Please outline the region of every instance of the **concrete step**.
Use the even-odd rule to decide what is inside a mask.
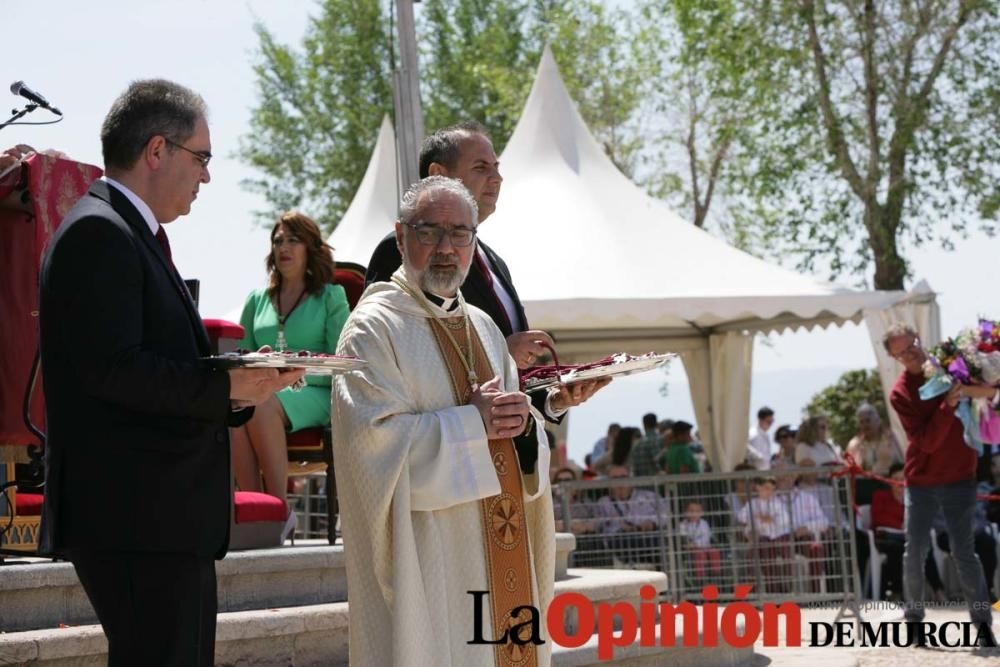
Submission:
[[[217,626],[215,664],[221,666],[252,665],[256,667],[342,665],[348,665],[348,603],[341,602],[283,609],[245,611],[219,614]],[[30,631],[0,635],[0,665],[22,665],[26,667],[102,667],[107,664],[107,642],[99,625]]]
[[[348,610],[346,602],[297,608],[236,612],[220,615],[217,631],[216,666],[223,667],[253,665],[257,667],[286,667],[340,666],[348,664]],[[34,631],[0,636],[0,665],[23,665],[27,667],[98,667],[106,664],[106,642],[99,626],[88,626],[49,631]],[[575,667],[613,665],[633,667],[668,665],[675,667],[743,667],[753,664],[754,649],[734,649],[729,646],[681,648],[681,637],[678,632],[674,647],[641,647],[636,644],[615,650],[613,660],[603,661],[598,658],[596,637],[579,648],[553,647],[553,667]]]
[[[347,582],[343,546],[314,541],[310,544],[229,553],[225,559],[217,563],[219,613],[271,608],[316,605],[347,601]],[[40,561],[0,566],[0,632],[14,632],[57,627],[61,624],[80,625],[97,623],[97,619],[70,563]],[[572,534],[558,534],[557,539],[557,579],[566,577],[569,554],[576,545]]]
[[[346,573],[342,546],[283,547],[275,549],[234,552],[217,564],[219,612],[230,612],[284,606],[297,606],[346,601],[347,594]],[[66,562],[40,562],[22,565],[7,565],[0,568],[0,631],[9,632],[57,627],[61,624],[78,625],[97,623],[97,619],[71,564]]]
[[[217,628],[216,665],[333,665],[348,664],[348,603],[334,603],[219,613]],[[0,665],[25,665],[51,667],[75,665],[103,665],[106,661],[106,641],[98,625],[81,626],[16,632],[0,635]],[[639,587],[649,584],[661,591],[667,583],[663,573],[638,571],[571,570],[565,580],[556,583],[555,594],[573,591],[583,594],[595,604],[603,602],[639,601]],[[575,611],[565,619],[568,632],[576,633]],[[585,647],[569,654],[574,660],[585,654]]]

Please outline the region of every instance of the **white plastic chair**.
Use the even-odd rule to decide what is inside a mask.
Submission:
[[[867,536],[869,545],[869,566],[865,583],[870,583],[871,589],[871,600],[880,601],[881,597],[881,589],[882,567],[887,559],[887,555],[877,550],[874,532],[871,528],[871,505],[858,505],[857,520],[856,524],[859,530],[864,531]]]

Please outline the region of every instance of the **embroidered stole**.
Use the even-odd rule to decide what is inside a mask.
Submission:
[[[512,610],[522,606],[533,606],[530,553],[523,501],[523,490],[519,464],[513,439],[490,440],[488,444],[501,489],[500,494],[480,500],[484,545],[486,554],[494,635],[491,640],[507,635],[509,641],[496,645],[496,664],[500,667],[537,667],[536,646],[528,641],[530,631],[527,626],[520,629],[521,645],[509,640],[514,634],[513,626],[530,621],[530,613],[526,610],[512,617]],[[458,352],[443,328],[449,326],[465,327],[462,317],[445,320],[427,319],[447,367],[457,405],[468,404],[471,389],[468,376]],[[482,383],[495,376],[476,330],[472,326],[471,333],[476,375]],[[467,342],[459,339],[459,347]]]

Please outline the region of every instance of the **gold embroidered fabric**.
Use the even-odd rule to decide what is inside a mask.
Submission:
[[[522,606],[533,606],[530,552],[523,502],[523,490],[519,464],[513,439],[489,440],[490,451],[501,489],[500,493],[480,501],[494,633],[494,639],[507,635],[508,641],[495,647],[497,667],[537,667],[536,645],[526,641],[530,635],[527,627],[521,627],[520,643],[510,641],[514,634],[513,627],[530,619],[527,610],[515,615],[512,610]],[[447,338],[444,322],[434,319],[427,319],[446,364],[456,402],[467,403],[472,390],[461,356],[469,356],[468,349],[456,349]],[[473,327],[470,338],[476,375],[480,378],[491,378],[494,374],[477,333]]]

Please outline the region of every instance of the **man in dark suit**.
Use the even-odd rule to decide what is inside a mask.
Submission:
[[[459,179],[473,196],[479,208],[479,224],[483,223],[495,210],[502,182],[498,160],[487,132],[478,122],[465,122],[437,130],[425,139],[419,158],[419,178],[436,175]],[[547,350],[541,343],[554,347],[553,339],[545,331],[529,329],[525,313],[506,264],[496,252],[478,239],[475,257],[461,291],[467,302],[486,312],[494,321],[507,339],[508,349],[520,369],[531,368]],[[611,380],[597,380],[554,388],[537,406],[549,421],[558,422],[568,408],[582,403]],[[390,233],[378,245],[369,262],[366,277],[366,286],[376,281],[387,281],[403,262],[394,232]]]
[[[256,403],[302,376],[300,372],[280,374],[271,369],[210,371],[197,360],[210,353],[208,338],[192,300],[172,262],[164,226],[188,212],[201,184],[209,183],[210,140],[204,101],[194,92],[164,80],[135,81],[114,104],[103,124],[101,136],[106,173],[67,215],[45,254],[40,277],[40,342],[47,411],[46,482],[39,551],[71,559],[109,641],[109,665],[209,665],[213,664],[216,608],[215,560],[227,550],[232,497],[228,427],[245,421]]]

